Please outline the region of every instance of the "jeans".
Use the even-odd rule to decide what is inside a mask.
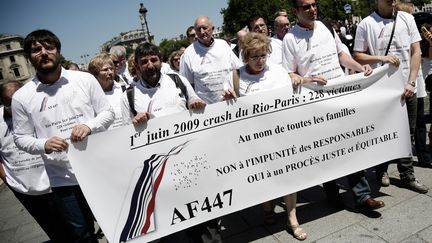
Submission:
[[[397,166],[400,176],[401,181],[406,182],[413,181],[415,180],[413,164],[413,161],[411,157],[406,157],[408,158],[404,158],[396,159],[389,162],[396,162]],[[416,95],[406,99],[407,110],[408,114],[410,134],[411,138],[413,142],[416,125],[417,109],[417,99]],[[376,166],[376,173],[378,178],[381,178],[382,174],[387,171],[389,161],[384,163]]]
[[[64,235],[64,242],[98,242],[94,234],[94,230],[93,215],[85,199],[79,186],[66,186],[62,187],[51,188],[54,194],[61,211],[62,215],[65,219],[67,221],[69,230],[68,235]]]
[[[363,170],[356,172],[347,176],[348,182],[356,204],[358,205],[361,204],[371,197],[370,195],[371,193],[371,189],[367,180],[365,176],[365,172]],[[335,180],[333,180],[323,184],[324,190],[329,198],[330,197],[338,196],[339,192],[339,188],[336,184]]]
[[[15,191],[10,187],[15,196],[32,216],[37,222],[48,236],[50,238],[50,242],[57,243],[64,243],[63,237],[67,234],[68,231],[66,223],[63,217],[59,216],[59,211],[56,205],[54,195],[51,193],[40,195],[28,195]]]
[[[426,133],[427,135],[426,123],[424,113],[424,99],[422,98],[418,98],[417,101],[417,112],[416,125],[414,138],[415,142],[415,148],[419,164],[420,163],[428,163],[432,161],[432,158],[429,150],[426,144]]]

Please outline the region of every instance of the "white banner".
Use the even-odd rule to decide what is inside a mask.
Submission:
[[[202,113],[184,112],[149,120],[145,127],[130,126],[92,135],[84,142],[70,146],[69,157],[83,191],[107,239],[111,242],[127,241],[146,242],[192,226],[204,221],[224,215],[361,170],[392,159],[410,156],[410,144],[408,123],[405,105],[401,98],[404,83],[398,70],[385,66],[378,69],[369,77],[358,74],[330,81],[332,85],[303,87],[300,93],[287,96],[288,89],[279,89],[241,98],[236,101],[222,102],[207,106]]]

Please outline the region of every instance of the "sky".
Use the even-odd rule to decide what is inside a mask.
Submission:
[[[14,34],[24,37],[35,29],[48,29],[58,36],[62,44],[61,54],[67,59],[77,63],[84,63],[100,51],[100,46],[104,43],[120,33],[142,28],[138,12],[141,2],[147,9],[147,21],[151,35],[155,35],[156,45],[163,39],[169,39],[184,34],[187,28],[192,25],[197,16],[205,15],[211,19],[215,27],[221,27],[223,23],[223,17],[220,13],[221,9],[227,7],[228,0],[104,0],[0,0],[0,34]],[[90,58],[82,58],[82,56],[88,54]]]

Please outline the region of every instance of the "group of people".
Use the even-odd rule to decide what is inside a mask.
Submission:
[[[418,83],[424,82],[419,74],[422,52],[420,46],[421,36],[411,15],[402,11],[395,11],[395,1],[378,0],[378,9],[358,24],[354,40],[353,55],[347,50],[336,31],[317,19],[318,10],[316,0],[291,0],[292,10],[297,19],[296,24],[292,27],[285,10],[278,12],[274,22],[274,35],[270,37],[264,18],[258,16],[250,20],[248,28],[237,32],[239,43],[234,51],[226,41],[213,38],[214,27],[209,17],[199,16],[186,32],[191,44],[183,50],[178,50],[171,54],[168,63],[164,63],[158,47],[150,43],[141,43],[130,57],[126,58],[126,49],[121,46],[113,46],[109,53],[99,54],[90,61],[88,68],[89,73],[63,68],[60,64],[61,43],[57,36],[48,30],[35,30],[24,39],[24,52],[36,70],[36,76],[23,85],[16,81],[10,81],[1,86],[0,97],[4,107],[3,121],[0,127],[3,135],[0,139],[1,155],[0,176],[39,224],[53,242],[97,242],[93,223],[94,217],[82,193],[68,160],[67,151],[69,144],[81,141],[91,134],[130,124],[144,124],[150,119],[187,110],[201,110],[210,104],[287,86],[294,94],[303,84],[314,83],[324,85],[331,83],[332,79],[346,75],[341,66],[353,71],[370,75],[375,67],[387,63],[401,68],[406,84],[401,92],[401,98],[407,105],[411,134],[414,138],[416,124]],[[375,210],[385,206],[384,202],[371,197],[371,189],[363,170],[347,176],[357,210]],[[411,157],[396,160],[403,187],[421,193],[427,193],[429,189],[416,179],[413,167],[413,161]],[[283,197],[287,211],[287,229],[297,240],[305,240],[308,236],[299,223],[296,214],[296,192]],[[202,242],[215,236],[208,229],[218,229],[218,220],[212,220],[183,231],[191,242]],[[331,206],[344,207],[336,181],[328,181],[323,186]],[[276,221],[272,201],[263,203],[264,223],[273,225]],[[387,170],[388,162],[376,167],[376,175],[382,186],[390,186]],[[426,57],[430,66],[432,35],[431,25],[423,35],[428,44]],[[320,62],[325,55],[326,61]]]

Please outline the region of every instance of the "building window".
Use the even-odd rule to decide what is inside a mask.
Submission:
[[[14,56],[9,56],[11,62],[14,63],[16,62],[14,61],[16,61]]]
[[[6,44],[6,48],[7,50],[11,50],[11,45],[10,44]]]
[[[14,73],[15,77],[20,77],[21,76],[19,70],[19,68],[13,68]]]

